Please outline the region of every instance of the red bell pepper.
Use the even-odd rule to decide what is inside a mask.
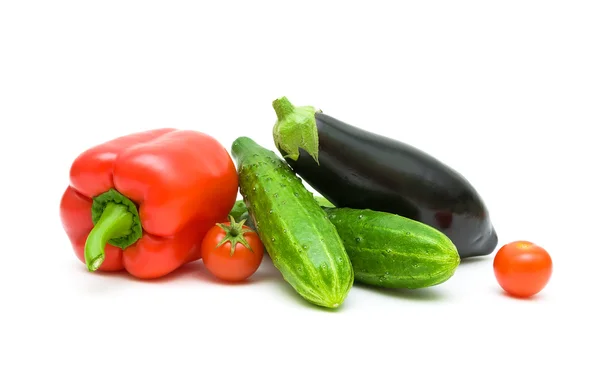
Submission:
[[[142,132],[117,138],[86,150],[75,159],[70,170],[70,184],[61,198],[60,215],[64,229],[78,258],[85,263],[90,271],[117,271],[125,269],[133,276],[145,279],[161,277],[173,271],[182,265],[200,258],[200,244],[205,234],[215,223],[225,221],[237,198],[238,180],[235,166],[228,152],[219,142],[210,136],[199,132],[166,128]]]

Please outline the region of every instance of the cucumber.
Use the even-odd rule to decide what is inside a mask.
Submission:
[[[272,151],[261,146],[248,137],[239,137],[232,143],[232,154],[238,169],[240,192],[248,209],[248,213],[275,267],[279,270],[283,277],[301,297],[313,304],[328,308],[336,308],[342,305],[354,282],[354,272],[348,255],[340,237],[324,211],[287,164]]]
[[[242,220],[246,220],[245,225],[249,227],[254,230],[256,230],[252,220],[249,216],[244,200],[237,200],[231,210],[228,216],[232,216],[236,222],[240,222]],[[334,205],[322,196],[314,196],[315,201],[322,207],[334,207]]]
[[[321,196],[314,196],[315,201],[322,207],[326,208],[330,208],[336,207],[330,201],[325,198]]]
[[[324,210],[342,238],[355,272],[355,281],[379,287],[416,289],[433,286],[446,281],[453,276],[460,262],[458,250],[451,240],[445,235],[431,226],[397,215],[379,211],[342,208],[325,208]]]
[[[414,289],[432,286],[448,280],[454,273],[460,262],[458,250],[447,236],[426,224],[393,214],[369,210],[358,210],[346,208],[334,208],[315,195],[315,200],[321,205],[341,236],[355,273],[355,280],[362,283],[381,287]],[[240,210],[246,205],[240,204]],[[249,218],[247,224],[252,222]]]

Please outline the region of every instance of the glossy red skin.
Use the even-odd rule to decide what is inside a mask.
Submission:
[[[205,234],[215,223],[225,220],[236,199],[238,184],[236,168],[226,149],[215,139],[203,133],[165,128],[124,136],[91,148],[79,155],[72,164],[70,174],[70,184],[64,192],[60,206],[61,221],[77,257],[84,263],[84,246],[88,235],[93,227],[91,215],[92,198],[113,188],[137,204],[143,231],[142,237],[124,250],[107,243],[105,259],[98,270],[108,272],[126,269],[133,276],[144,279],[157,278],[168,274],[187,262],[198,260],[201,256],[200,245]]]
[[[549,281],[552,274],[553,266],[552,260],[548,252],[543,248],[529,241],[515,241],[501,247],[495,255],[493,265],[495,276],[499,284],[507,293],[516,297],[526,298],[534,295],[543,290]]]
[[[235,246],[234,256],[230,256],[231,248],[231,242],[227,241],[223,245],[216,247],[226,235],[223,229],[216,225],[209,230],[205,236],[201,246],[203,263],[206,267],[213,275],[222,280],[230,282],[240,282],[252,276],[260,266],[264,253],[264,247],[257,233],[247,226],[243,226],[244,229],[249,230],[244,236],[253,251],[251,251],[242,244],[238,242]],[[229,225],[229,221],[222,224]]]

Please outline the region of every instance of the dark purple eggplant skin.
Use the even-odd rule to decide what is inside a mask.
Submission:
[[[461,259],[492,254],[498,243],[498,237],[482,198],[464,176],[424,151],[402,142],[358,128],[318,111],[315,115],[318,135],[318,164],[303,148],[299,149],[300,154],[297,160],[287,157],[287,153],[278,148],[284,158],[298,176],[337,207],[368,209],[396,214],[430,225],[447,235],[457,248]]]

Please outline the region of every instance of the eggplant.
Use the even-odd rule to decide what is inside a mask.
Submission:
[[[272,102],[278,120],[273,128],[273,139],[277,149],[296,174],[320,194],[337,207],[382,211],[406,217],[431,226],[445,234],[455,244],[461,259],[492,254],[498,243],[498,237],[485,204],[476,190],[463,175],[431,155],[409,144],[356,127],[325,114],[311,106],[294,106],[285,96]]]

